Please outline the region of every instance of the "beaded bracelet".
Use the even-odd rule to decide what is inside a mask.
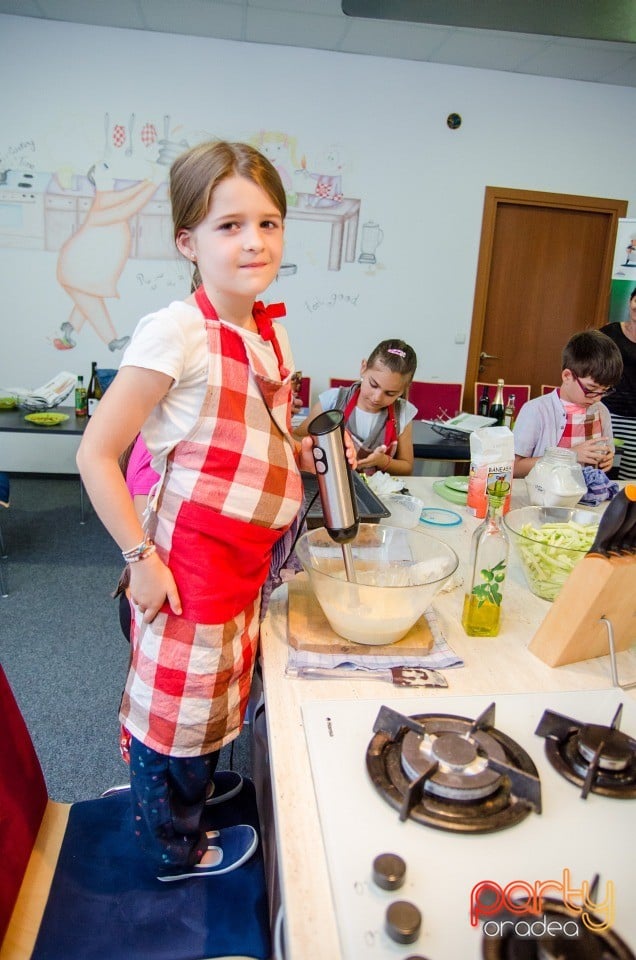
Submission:
[[[142,553],[131,559],[126,560],[128,564],[133,563],[144,560],[156,552],[156,547],[154,543],[149,543],[146,549]]]
[[[154,543],[151,539],[145,538],[142,542],[126,551],[122,551],[122,555],[127,564],[134,563],[144,559],[150,556],[156,551],[156,547]]]

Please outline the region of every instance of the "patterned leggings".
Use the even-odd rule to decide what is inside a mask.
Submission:
[[[174,757],[161,754],[147,747],[133,737],[130,744],[131,797],[134,821],[134,831],[146,852],[157,865],[165,868],[190,866],[198,862],[207,848],[207,838],[202,823],[207,789],[217,766],[219,752],[193,757]]]

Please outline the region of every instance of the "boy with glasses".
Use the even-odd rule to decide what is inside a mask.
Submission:
[[[522,407],[514,426],[515,461],[514,477],[525,477],[548,447],[574,448],[580,466],[592,466],[607,472],[611,468],[614,454],[613,436],[609,410],[600,400],[610,394],[622,375],[623,363],[619,350],[611,340],[597,330],[587,330],[573,335],[562,351],[562,382],[560,387],[548,394],[531,400]]]

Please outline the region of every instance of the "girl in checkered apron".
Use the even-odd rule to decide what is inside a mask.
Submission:
[[[88,425],[78,455],[79,469],[98,514],[129,562],[132,610],[131,661],[119,718],[130,734],[131,784],[135,830],[163,880],[225,873],[245,863],[257,846],[257,835],[250,825],[206,831],[204,812],[220,749],[239,734],[246,710],[258,640],[260,598],[274,546],[294,522],[303,497],[299,468],[313,470],[310,439],[297,443],[290,434],[291,375],[294,367],[286,331],[271,319],[285,315],[282,303],[268,307],[256,299],[276,277],[282,255],[286,198],[280,179],[270,161],[248,145],[217,142],[195,146],[175,160],[169,176],[176,248],[195,265],[200,284],[192,295],[140,320],[117,375]],[[140,430],[160,476],[142,528],[116,460]]]
[[[416,370],[417,358],[413,348],[400,339],[388,339],[378,344],[366,360],[362,361],[359,380],[348,387],[334,387],[323,392],[307,418],[294,432],[297,437],[306,437],[308,425],[321,411],[336,409],[344,411],[345,423],[356,449],[358,470],[370,474],[380,470],[393,475],[410,475],[413,470],[414,457],[411,422],[418,409],[405,398]]]

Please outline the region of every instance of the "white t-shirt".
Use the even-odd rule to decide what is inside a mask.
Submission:
[[[383,422],[386,418],[386,409],[376,413],[364,411],[357,407],[355,413],[355,420],[359,430],[361,440],[371,436],[378,423]],[[417,413],[417,408],[410,401],[406,401],[397,408],[398,416],[397,430],[398,428],[398,437]],[[319,401],[323,410],[335,409],[340,388],[334,387],[326,390],[319,395]]]
[[[171,377],[174,382],[163,400],[153,409],[143,427],[143,438],[152,456],[152,468],[163,475],[166,457],[178,442],[183,439],[196,423],[205,395],[208,372],[208,347],[204,319],[198,307],[176,300],[168,306],[141,319],[123,356],[120,367],[132,366],[161,372]],[[271,343],[263,341],[258,333],[227,324],[231,329],[242,337],[259,356],[265,366],[272,369],[272,377],[278,379],[278,367]],[[286,367],[293,372],[294,366],[287,331],[279,323],[273,323]]]

